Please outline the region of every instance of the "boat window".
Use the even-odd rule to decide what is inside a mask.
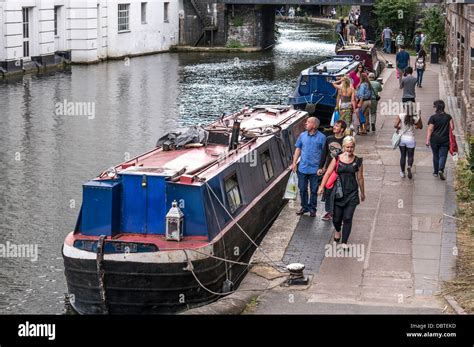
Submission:
[[[303,76],[300,83],[301,86],[306,86],[308,81],[308,76]]]
[[[308,75],[305,75],[301,76],[299,87],[300,95],[304,95],[309,93],[309,77]]]
[[[230,212],[232,213],[238,209],[242,204],[242,201],[241,197],[238,183],[237,176],[238,175],[234,174],[232,176],[225,180],[225,189],[228,202],[230,208]]]
[[[262,153],[260,157],[264,174],[265,181],[267,182],[272,178],[274,177],[274,172],[272,164],[272,162],[269,149],[268,149]]]

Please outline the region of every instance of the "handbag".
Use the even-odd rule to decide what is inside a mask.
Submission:
[[[336,160],[336,164],[335,169],[334,169],[325,185],[325,188],[328,189],[332,189],[338,177],[337,170],[338,170],[339,162],[339,156]]]
[[[364,124],[366,123],[366,119],[364,115],[364,111],[363,113],[362,108],[359,112],[360,122],[360,124]]]
[[[392,136],[392,141],[391,139],[392,144],[392,148],[395,149],[399,146],[401,139],[402,133],[399,133],[399,132],[397,129]]]
[[[352,124],[354,127],[354,129],[358,129],[356,128],[361,125],[360,124],[359,118],[356,111],[355,113],[354,111],[352,119]]]
[[[395,149],[399,146],[401,139],[402,135],[406,132],[407,128],[406,130],[400,133],[399,130],[400,129],[397,129],[392,136],[391,143],[392,141],[392,148]]]
[[[457,152],[458,154],[458,147],[457,143],[456,138],[450,126],[449,128],[449,143],[450,141],[449,148],[449,152],[453,157]]]

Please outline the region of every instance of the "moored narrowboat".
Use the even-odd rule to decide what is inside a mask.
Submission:
[[[383,68],[382,62],[378,59],[377,51],[375,45],[371,43],[360,42],[356,42],[351,44],[346,43],[345,45],[336,47],[336,54],[342,56],[352,56],[356,61],[361,62],[364,66],[366,71],[375,73],[377,79],[380,74]]]
[[[322,127],[330,125],[331,117],[336,105],[337,90],[332,84],[337,78],[347,74],[351,71],[355,71],[359,63],[352,57],[347,56],[336,56],[323,61],[302,71],[299,76],[295,90],[292,96],[289,97],[288,103],[298,109],[304,109],[319,119]]]
[[[248,263],[258,244],[285,204],[283,197],[296,140],[304,128],[308,114],[288,106],[259,106],[227,116],[199,130],[204,138],[179,143],[179,138],[109,169],[83,185],[83,201],[75,229],[67,235],[62,249],[67,283],[73,309],[82,314],[140,314],[177,312],[213,301],[235,289],[248,271]]]

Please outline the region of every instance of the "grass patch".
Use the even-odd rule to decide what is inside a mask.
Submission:
[[[244,25],[244,18],[240,16],[235,16],[232,20],[232,25],[236,27],[240,27]]]
[[[460,159],[456,166],[456,174],[455,187],[458,207],[456,215],[457,221],[457,247],[456,276],[453,280],[444,282],[442,295],[452,295],[459,304],[468,313],[474,313],[474,198],[474,174],[471,163],[466,159]]]
[[[248,303],[246,307],[242,313],[243,314],[251,314],[255,312],[258,306],[258,299],[256,296],[255,298],[251,298],[253,299]]]
[[[245,47],[242,43],[237,40],[229,40],[226,45],[226,48],[243,48]]]

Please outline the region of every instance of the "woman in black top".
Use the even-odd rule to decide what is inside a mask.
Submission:
[[[346,136],[343,141],[343,153],[333,160],[329,166],[318,189],[319,194],[323,193],[325,185],[336,166],[336,161],[339,161],[337,173],[341,180],[343,191],[343,197],[334,201],[334,207],[333,224],[336,231],[334,239],[337,243],[341,238],[341,225],[342,227],[342,240],[343,248],[347,248],[347,241],[351,232],[353,216],[357,205],[361,202],[365,200],[365,195],[362,159],[354,155],[355,145],[355,138],[351,136]],[[359,197],[359,188],[360,190],[360,200]]]
[[[434,166],[433,176],[438,177],[442,180],[445,180],[444,170],[447,159],[450,142],[449,137],[450,128],[454,131],[454,122],[451,116],[444,112],[445,104],[442,100],[437,100],[433,103],[436,109],[436,113],[429,118],[426,140],[426,146],[430,146],[433,154],[433,168]]]

